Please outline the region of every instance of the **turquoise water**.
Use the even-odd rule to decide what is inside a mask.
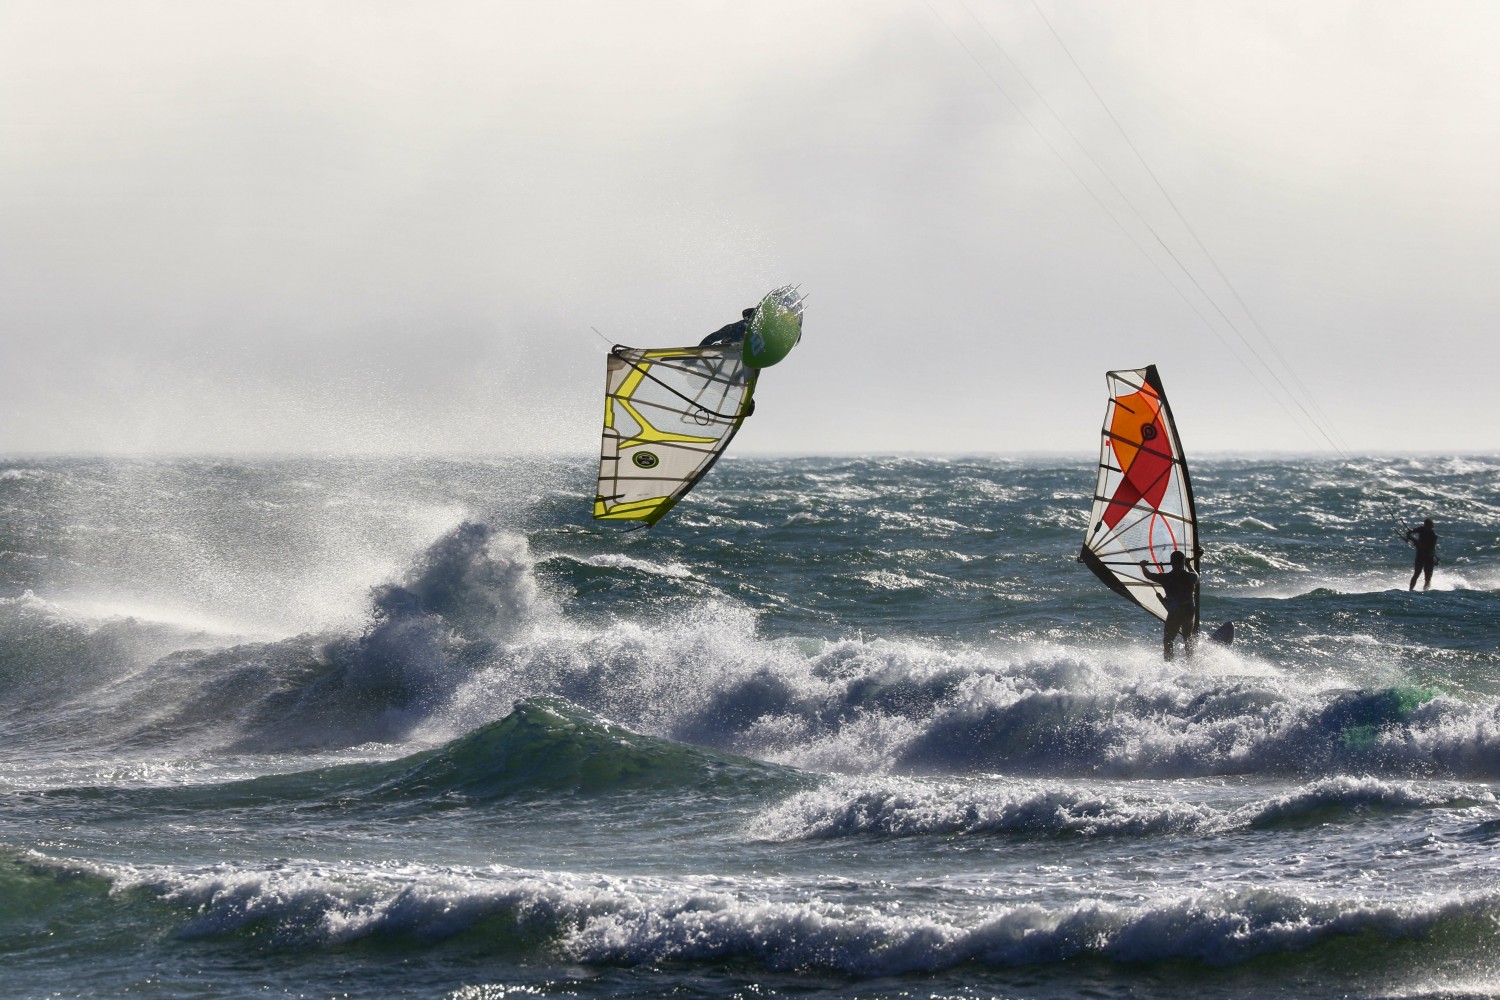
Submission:
[[[1093,481],[1088,461],[892,458],[728,459],[656,530],[625,532],[588,522],[589,460],[18,460],[0,461],[0,995],[23,997],[434,996],[723,997],[1497,996],[1500,901],[1500,458],[1212,459],[1194,465],[1205,547],[1205,620],[1237,622],[1235,646],[1164,664],[1155,621],[1121,602],[1076,561]],[[1409,519],[1436,518],[1442,560],[1431,593],[1406,592],[1411,557],[1386,516],[1393,504]]]

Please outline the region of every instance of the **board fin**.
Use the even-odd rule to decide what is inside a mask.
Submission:
[[[1228,646],[1232,643],[1234,636],[1234,625],[1232,621],[1228,621],[1215,628],[1208,636],[1208,640]]]

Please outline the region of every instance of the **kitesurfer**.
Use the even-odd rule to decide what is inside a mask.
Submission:
[[[1199,575],[1188,567],[1184,553],[1175,549],[1170,555],[1171,571],[1164,573],[1152,572],[1146,559],[1139,562],[1145,578],[1161,585],[1165,592],[1163,600],[1167,613],[1164,625],[1164,659],[1171,662],[1174,655],[1174,639],[1180,633],[1183,639],[1185,653],[1190,659],[1193,653],[1199,582]]]
[[[742,311],[742,319],[722,327],[718,330],[704,338],[700,343],[701,347],[738,344],[742,343],[747,333],[756,308],[752,306]]]
[[[1416,551],[1414,568],[1408,590],[1414,590],[1419,576],[1424,577],[1424,590],[1430,589],[1432,575],[1437,561],[1436,548],[1438,537],[1434,529],[1432,518],[1427,518],[1420,527],[1409,529],[1405,534],[1405,540],[1414,545]]]

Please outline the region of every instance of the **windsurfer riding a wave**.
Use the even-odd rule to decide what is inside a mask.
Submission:
[[[1163,600],[1167,613],[1164,623],[1164,657],[1168,662],[1174,659],[1174,637],[1180,633],[1183,638],[1185,654],[1189,659],[1193,656],[1199,575],[1187,566],[1184,552],[1175,549],[1170,556],[1172,569],[1165,573],[1152,572],[1146,559],[1140,560],[1139,564],[1146,578],[1162,586],[1165,592]]]

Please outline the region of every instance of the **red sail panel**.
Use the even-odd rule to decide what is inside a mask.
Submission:
[[[1167,492],[1173,467],[1172,456],[1160,449],[1168,446],[1168,439],[1160,429],[1160,400],[1146,387],[1141,391],[1115,399],[1109,441],[1123,471],[1123,477],[1110,499],[1103,520],[1111,528],[1116,527],[1135,505],[1143,501],[1153,508],[1159,509]]]

